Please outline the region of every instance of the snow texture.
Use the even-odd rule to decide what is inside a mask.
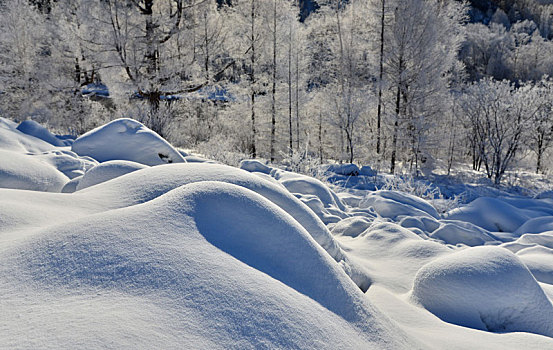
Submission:
[[[48,129],[43,126],[32,120],[26,120],[17,125],[17,130],[40,139],[51,144],[51,145],[61,147],[66,146],[70,146],[73,140],[65,139],[61,139],[52,134]]]
[[[468,327],[495,332],[530,332],[553,337],[553,306],[522,261],[506,249],[495,247],[476,247],[459,251],[439,258],[422,267],[416,275],[413,290],[413,298],[423,306],[444,321]]]
[[[157,134],[140,123],[134,120],[126,118],[122,118],[113,121],[105,125],[88,132],[76,139],[72,146],[72,151],[82,156],[89,156],[100,162],[112,160],[126,160],[152,166],[170,163],[176,163],[185,162],[183,156],[172,146]]]
[[[136,121],[119,119],[78,138],[74,151],[44,141],[48,135],[40,125],[28,124],[43,138],[22,133],[16,124],[0,117],[0,310],[0,348],[347,348],[392,349],[544,349],[553,347],[553,199],[546,195],[530,198],[483,190],[497,197],[481,197],[441,216],[429,201],[398,191],[370,191],[364,170],[350,165],[328,167],[325,173],[349,187],[329,186],[318,179],[269,166],[257,160],[243,160],[239,170],[179,151]]]
[[[115,178],[134,171],[146,168],[148,167],[142,164],[129,161],[119,160],[107,161],[96,166],[87,171],[77,185],[75,190],[80,190]]]

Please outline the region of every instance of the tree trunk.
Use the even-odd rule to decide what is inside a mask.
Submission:
[[[204,12],[204,26],[205,46],[205,58],[204,65],[205,69],[206,81],[209,81],[210,78],[209,73],[209,64],[210,54],[209,50],[208,29],[208,25],[207,12],[208,11]]]
[[[537,146],[537,157],[536,174],[540,174],[539,173],[541,169],[542,157],[544,149],[543,144],[543,140],[544,138],[540,135],[538,135]]]
[[[323,152],[322,133],[322,114],[320,111],[319,116],[318,134],[319,144],[319,159],[321,165],[323,162]]]
[[[273,0],[274,5],[273,8],[273,51],[272,90],[272,101],[271,110],[272,114],[271,123],[271,131],[270,150],[270,154],[271,162],[274,162],[275,158],[275,144],[276,122],[276,63],[277,33],[277,26],[276,22],[277,12],[277,5],[276,0]]]
[[[251,0],[251,36],[250,38],[251,42],[250,71],[251,93],[251,118],[252,126],[251,143],[250,150],[252,158],[256,158],[256,145],[255,141],[256,137],[255,114],[255,82],[256,84],[255,75],[255,0]]]
[[[399,123],[401,96],[401,90],[400,83],[398,83],[396,94],[395,115],[394,129],[393,133],[392,146],[391,160],[390,167],[390,171],[393,175],[395,171],[396,154],[397,150],[397,142]]]
[[[378,95],[377,118],[377,144],[376,148],[377,154],[381,154],[381,121],[382,99],[382,91],[383,69],[384,43],[385,14],[385,0],[381,0],[382,2],[381,15],[380,49],[379,66],[379,82]]]
[[[295,99],[296,125],[296,147],[299,152],[300,146],[300,129],[299,106],[299,51],[296,47],[296,58],[295,62],[296,66],[295,83],[295,95],[296,101]]]
[[[290,24],[289,31],[288,59],[288,101],[289,123],[289,155],[292,156],[293,154],[293,139],[292,118],[292,76],[291,78],[292,73],[292,69],[291,65],[292,61],[292,24]]]

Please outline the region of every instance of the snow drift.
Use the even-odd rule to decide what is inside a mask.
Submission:
[[[161,164],[185,162],[181,154],[172,146],[157,134],[140,123],[132,119],[122,118],[113,121],[105,125],[88,132],[76,139],[72,146],[72,151],[82,156],[89,156],[100,162],[112,160],[127,160],[152,166]]]
[[[530,332],[553,337],[553,306],[522,261],[506,249],[495,247],[474,247],[443,256],[422,267],[416,275],[412,292],[413,298],[428,310],[445,321],[468,327],[495,332]]]

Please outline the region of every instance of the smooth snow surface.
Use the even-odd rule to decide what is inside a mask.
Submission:
[[[523,262],[512,253],[505,249],[494,247],[478,247],[459,251],[434,260],[421,268],[415,278],[412,297],[424,307],[445,321],[467,327],[496,332],[512,332],[521,331],[553,336],[553,306]]]
[[[126,118],[122,118],[113,121],[103,126],[97,128],[83,135],[76,139],[72,146],[72,151],[82,156],[89,156],[100,162],[112,160],[127,160],[152,166],[161,164],[185,162],[183,156],[173,147],[166,141],[157,134],[140,123],[134,120]]]
[[[17,124],[0,117],[0,348],[12,349],[107,348],[175,348],[428,349],[553,349],[553,199],[545,194],[532,199],[492,190],[473,191],[488,194],[456,209],[438,210],[433,205],[443,205],[446,198],[431,202],[404,192],[389,190],[374,191],[368,178],[379,176],[369,168],[349,164],[320,166],[327,182],[274,167],[257,160],[243,160],[239,170],[179,151],[136,121],[122,118],[83,135],[72,150],[43,141],[50,138],[42,126],[31,124],[35,136],[20,132]]]
[[[112,179],[131,172],[142,169],[147,168],[147,166],[142,164],[129,161],[119,160],[111,161],[104,162],[92,168],[84,174],[76,186],[76,190],[80,190]]]
[[[17,130],[40,139],[51,144],[55,146],[61,147],[66,146],[70,146],[73,140],[63,140],[58,138],[47,129],[43,126],[32,120],[26,120],[17,125]]]

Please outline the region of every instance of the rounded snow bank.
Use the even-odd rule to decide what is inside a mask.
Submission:
[[[43,126],[36,122],[32,120],[25,120],[18,125],[16,129],[23,133],[35,137],[51,144],[58,147],[68,146],[71,145],[72,140],[62,140],[58,138],[47,129]]]
[[[530,218],[527,211],[515,207],[499,199],[484,197],[480,197],[462,208],[458,208],[451,211],[446,215],[446,219],[469,222],[491,232],[499,231],[502,232],[514,232],[525,222]]]
[[[266,174],[270,174],[272,168],[261,162],[257,160],[252,159],[249,159],[245,160],[241,160],[239,168],[251,172],[258,172]]]
[[[382,190],[372,192],[361,201],[360,206],[364,208],[369,207],[373,207],[378,214],[383,217],[395,219],[401,216],[424,216],[439,219],[440,217],[438,213],[434,207],[426,201],[422,199],[409,194],[396,191]]]
[[[71,348],[71,344],[80,343],[85,348],[149,348],[176,349],[182,347],[248,349],[266,348],[301,349],[313,348],[344,349],[410,349],[418,347],[402,331],[375,308],[297,221],[265,197],[241,186],[215,181],[203,181],[180,186],[146,203],[85,217],[73,222],[49,228],[19,240],[0,254],[0,284],[8,297],[0,299],[0,308],[10,321],[5,336],[0,337],[0,347],[15,348],[27,346],[29,341],[22,335],[34,332],[33,344],[48,348]]]
[[[44,162],[39,158],[10,151],[5,151],[0,149],[0,188],[6,188],[38,191],[53,192],[60,192],[63,187],[69,180],[68,178],[54,167]]]
[[[540,334],[553,337],[553,306],[529,271],[517,256],[505,249],[496,247],[476,247],[463,250],[438,258],[423,266],[416,275],[411,296],[424,307],[444,321],[467,327],[496,332],[513,332],[520,331]]]
[[[131,172],[142,169],[147,168],[147,166],[139,163],[129,161],[118,160],[114,161],[110,161],[97,165],[84,174],[83,178],[78,183],[75,190],[80,190],[92,186],[118,177]]]
[[[131,206],[149,201],[180,186],[196,182],[211,181],[218,181],[234,184],[254,191],[271,201],[288,213],[303,226],[320,245],[341,265],[360,288],[366,290],[369,285],[369,279],[363,271],[347,258],[345,253],[334,239],[329,231],[325,226],[309,208],[284,188],[279,185],[243,170],[224,165],[201,163],[184,163],[160,166],[143,169],[78,192],[84,196],[95,197],[102,201],[107,201],[118,206]]]
[[[101,162],[112,160],[127,160],[151,166],[170,163],[180,163],[185,161],[181,154],[172,146],[168,142],[136,120],[125,118],[121,118],[88,132],[76,139],[72,146],[72,151],[82,156],[89,156]]]

